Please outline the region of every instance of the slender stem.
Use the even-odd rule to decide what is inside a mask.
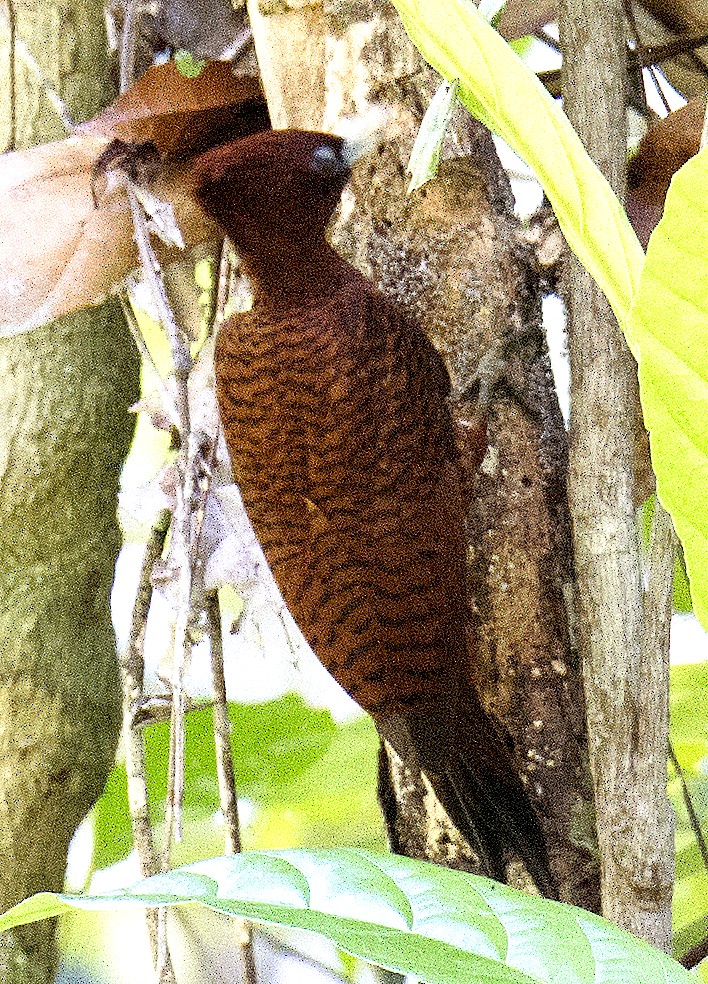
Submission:
[[[144,878],[158,871],[149,810],[143,730],[136,723],[135,715],[143,700],[144,658],[144,645],[148,614],[152,596],[151,574],[156,560],[162,555],[169,525],[169,513],[165,511],[159,514],[146,544],[132,617],[128,645],[120,661],[123,695],[123,728],[128,796],[134,842]],[[146,921],[155,966],[159,965],[161,958],[159,924],[159,913],[155,910],[147,910]],[[167,967],[161,978],[166,982],[170,980]]]
[[[191,363],[188,350],[179,331],[165,293],[158,263],[150,242],[146,219],[133,189],[128,185],[128,198],[132,214],[136,241],[143,271],[152,289],[159,316],[171,342],[177,383],[177,402],[175,407],[183,449],[189,432],[189,415],[187,391],[187,381]],[[120,90],[125,93],[133,83],[140,7],[140,0],[126,0],[120,57]],[[166,910],[161,908],[147,917],[148,929],[157,949],[156,970],[159,984],[174,984],[175,980],[166,932]],[[172,524],[171,555],[189,553],[189,509],[185,502],[184,489],[178,487],[175,517]],[[180,581],[179,602],[186,605],[186,610],[180,607],[177,621],[181,629],[180,615],[185,623],[189,620],[191,588],[190,565],[186,563],[179,567]],[[178,700],[173,699],[173,715],[178,714],[182,703],[182,692],[178,687]],[[169,863],[169,832],[172,825],[168,822],[168,842],[160,866]],[[182,666],[185,661],[182,652],[174,656],[173,663]],[[168,818],[170,811],[169,787],[176,785],[171,774],[168,778]],[[177,625],[174,632],[176,649],[181,643]],[[179,764],[179,756],[170,757],[171,765]],[[181,734],[184,729],[183,715]]]
[[[233,245],[228,237],[225,237],[222,244],[219,267],[217,293],[215,311],[214,323],[217,328],[225,318],[225,310],[229,299],[232,265],[230,257],[233,250]]]
[[[241,843],[236,786],[230,735],[231,728],[228,713],[227,698],[224,669],[224,659],[220,610],[217,591],[212,591],[206,597],[206,609],[210,628],[212,676],[214,696],[213,712],[217,770],[219,785],[221,810],[226,830],[226,854],[240,853]],[[258,984],[250,924],[244,920],[238,920],[235,927],[240,951],[243,984]]]
[[[134,313],[132,305],[125,292],[121,289],[119,297],[123,313],[139,353],[143,361],[152,371],[157,389],[161,397],[163,408],[173,426],[178,428],[179,422],[179,416],[176,404],[164,380],[160,374],[150,352]]]
[[[234,768],[230,735],[231,727],[228,715],[220,609],[217,591],[208,593],[206,601],[206,609],[208,618],[211,644],[211,663],[214,698],[213,713],[217,771],[219,784],[221,810],[226,830],[226,854],[241,853],[241,842]]]
[[[690,824],[693,830],[702,858],[704,866],[708,872],[708,844],[701,828],[701,822],[695,810],[688,788],[684,772],[676,755],[673,745],[669,742],[669,756],[681,785],[682,793]]]
[[[120,51],[120,93],[126,92],[134,82],[135,70],[135,57],[137,45],[138,26],[140,10],[140,0],[127,0],[124,7],[124,17]]]

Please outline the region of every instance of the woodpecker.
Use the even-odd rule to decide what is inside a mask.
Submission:
[[[467,682],[470,630],[466,603],[465,512],[453,421],[449,407],[450,379],[441,357],[421,329],[328,245],[325,231],[350,175],[354,146],[336,135],[292,130],[256,134],[201,154],[193,164],[194,189],[201,206],[232,238],[252,287],[253,309],[224,321],[217,338],[215,360],[218,405],[234,472],[250,520],[286,603],[316,655],[334,677],[373,718],[381,735],[395,747],[404,733],[415,746],[420,765],[445,809],[494,877],[503,880],[509,844],[522,859],[542,892],[556,896],[539,825],[505,742]]]

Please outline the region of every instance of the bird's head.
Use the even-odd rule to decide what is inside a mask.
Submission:
[[[219,147],[199,156],[194,164],[195,194],[201,205],[234,239],[237,245],[275,238],[292,242],[322,236],[350,176],[350,167],[357,155],[357,145],[338,136],[301,130],[282,130],[259,133]]]

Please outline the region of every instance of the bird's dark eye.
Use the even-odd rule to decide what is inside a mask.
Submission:
[[[342,170],[343,166],[334,148],[328,145],[320,145],[314,150],[312,158],[312,167],[315,172],[324,175],[334,174]]]

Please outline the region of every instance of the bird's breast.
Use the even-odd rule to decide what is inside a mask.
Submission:
[[[279,319],[254,311],[230,320],[220,331],[216,354],[217,395],[233,468],[254,528],[289,607],[319,658],[365,708],[376,714],[393,702],[406,706],[434,698],[436,676],[458,657],[465,638],[463,518],[455,463],[448,459],[446,397],[416,354],[420,342],[382,306],[385,317],[373,318],[371,305],[330,304],[325,311],[300,311]]]

